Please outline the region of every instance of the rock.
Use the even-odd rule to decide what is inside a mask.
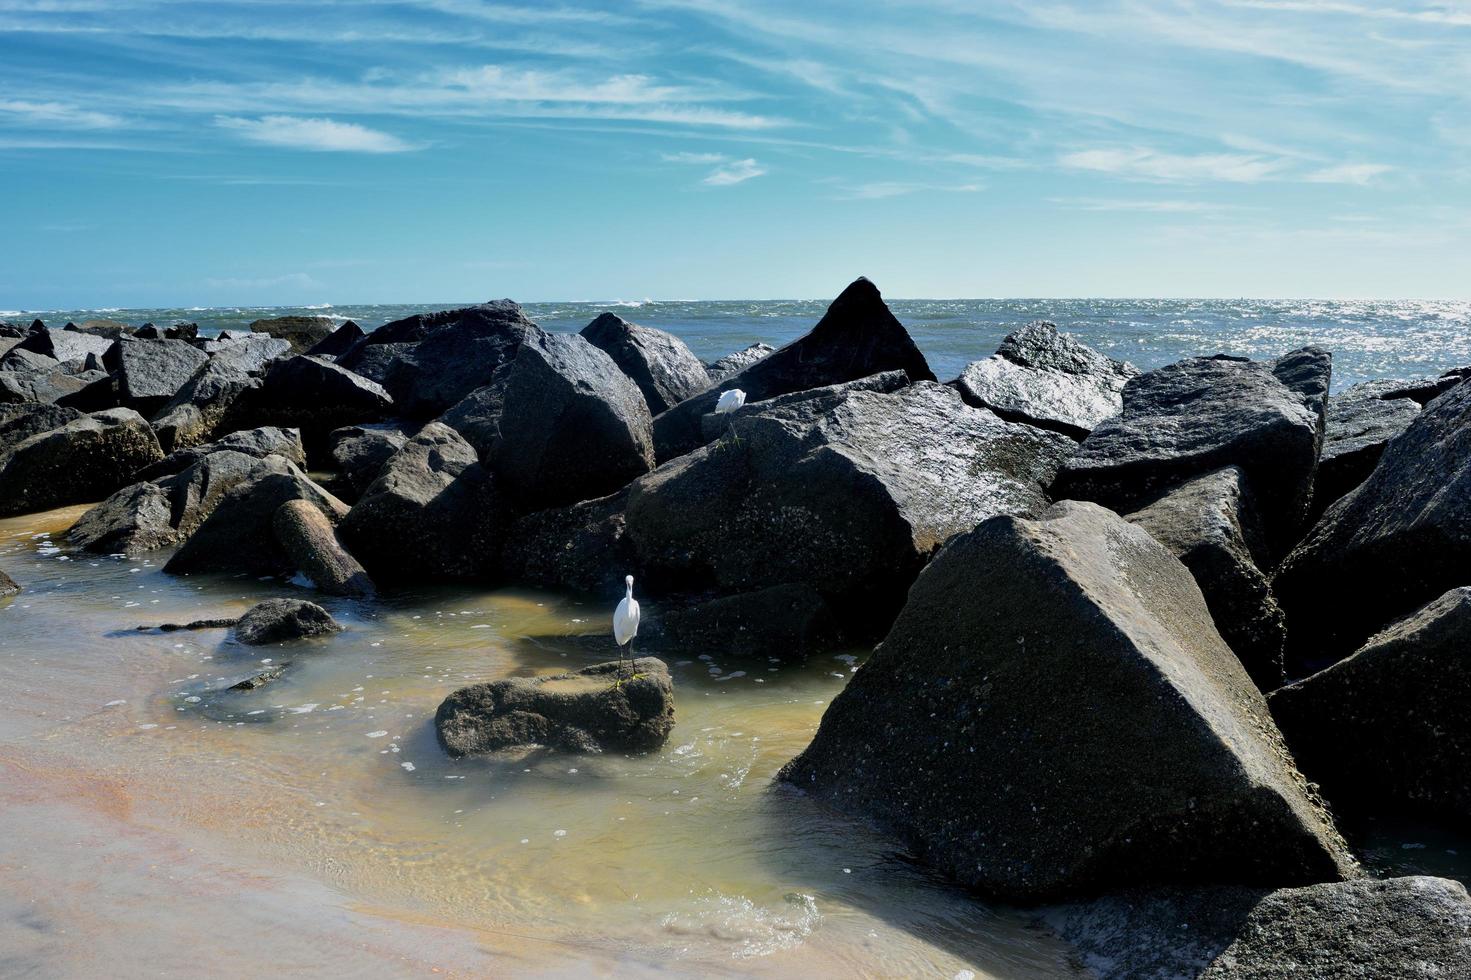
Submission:
[[[347,506],[309,479],[299,468],[280,457],[272,456],[260,461],[252,476],[227,490],[210,514],[164,566],[165,573],[182,574],[217,572],[238,572],[261,575],[295,572],[294,562],[277,543],[274,533],[274,515],[281,505],[292,499],[305,499],[321,509],[334,521],[347,512]]]
[[[166,474],[125,487],[85,513],[67,532],[71,544],[96,553],[135,555],[173,545],[188,538],[213,513],[229,490],[276,470],[261,458],[231,450],[218,450],[204,455],[176,474]],[[271,457],[278,465],[285,461],[278,457]]]
[[[1452,368],[1436,378],[1427,377],[1395,382],[1384,382],[1385,386],[1382,396],[1385,400],[1411,399],[1423,407],[1435,398],[1454,387],[1471,374],[1471,367]]]
[[[14,411],[0,415],[0,458],[17,445],[34,435],[51,431],[82,417],[84,413],[74,409],[47,404],[22,404],[14,406]]]
[[[10,349],[0,360],[0,372],[15,372],[30,374],[60,372],[62,367],[61,362],[51,356],[23,347],[17,346]]]
[[[336,358],[336,363],[382,385],[386,383],[391,372],[402,356],[413,348],[414,344],[378,344],[370,343],[365,340],[347,353]]]
[[[719,384],[729,377],[773,353],[777,349],[768,344],[757,342],[741,350],[727,355],[706,366],[710,384]]]
[[[666,664],[652,657],[634,660],[630,679],[629,667],[612,661],[549,677],[509,679],[466,687],[454,692],[439,707],[434,721],[441,746],[454,758],[531,745],[540,745],[572,752],[646,752],[662,747],[673,725],[673,686]]]
[[[270,426],[232,432],[210,443],[174,451],[158,462],[138,471],[134,477],[139,480],[154,480],[183,471],[213,453],[227,450],[262,459],[270,455],[278,455],[300,467],[306,466],[306,458],[299,431],[294,429]]]
[[[258,689],[268,683],[280,678],[291,665],[289,661],[282,663],[275,664],[234,684],[228,686],[228,690],[246,692]]]
[[[117,342],[108,358],[108,366],[115,376],[118,396],[122,406],[133,408],[146,416],[151,416],[168,403],[205,363],[209,357],[183,340],[140,340],[131,338]]]
[[[18,594],[22,588],[8,575],[2,570],[0,570],[0,598],[4,598]]]
[[[265,645],[329,634],[343,629],[327,611],[317,604],[301,600],[277,598],[263,601],[252,607],[241,617],[235,627],[235,637],[239,642],[249,645]]]
[[[1136,885],[1170,882],[1272,885],[1314,883],[1354,873],[1355,865],[1329,816],[1294,767],[1263,699],[1215,629],[1198,587],[1182,564],[1143,529],[1094,504],[1065,500],[1037,519],[1000,516],[953,540],[920,575],[889,635],[828,708],[812,743],[779,776],[852,815],[867,817],[896,835],[923,860],[966,885],[1010,901],[1035,901]]]
[[[349,426],[333,431],[328,438],[330,455],[354,493],[360,497],[377,477],[386,462],[401,449],[418,427],[407,428],[398,422],[372,425]]]
[[[114,343],[112,339],[74,330],[60,330],[44,329],[40,331],[32,331],[11,353],[21,350],[29,351],[52,358],[61,363],[84,359],[88,353],[95,353],[101,358]]]
[[[1459,821],[1471,810],[1471,773],[1465,762],[1471,750],[1471,720],[1464,709],[1471,692],[1471,586],[1452,590],[1373,637],[1354,654],[1320,672],[1274,692],[1268,702],[1301,767],[1340,810],[1379,815],[1391,810],[1435,812]]]
[[[615,495],[566,507],[545,510],[520,517],[507,529],[502,553],[503,575],[508,581],[588,593],[601,591],[611,595],[620,595],[620,570],[637,567],[632,543],[625,538],[626,522],[623,511],[629,494],[627,489]]]
[[[250,330],[254,333],[261,333],[286,340],[295,353],[304,353],[333,334],[336,328],[333,318],[326,316],[297,316],[293,315],[257,320],[250,324]]]
[[[475,449],[507,496],[524,512],[608,495],[652,468],[653,452],[648,409],[638,388],[607,355],[578,335],[542,334],[529,339],[493,376],[490,384],[457,404],[440,420],[460,432]]]
[[[1269,891],[1241,888],[1173,889],[1108,897],[1089,903],[1049,910],[1043,920],[1073,946],[1078,964],[1095,980],[1176,980],[1285,980],[1303,978],[1439,978],[1471,974],[1471,900],[1460,882],[1430,877],[1407,877],[1384,880],[1361,879]]]
[[[1253,489],[1271,557],[1280,556],[1296,538],[1309,513],[1314,475],[1323,434],[1326,390],[1331,356],[1315,348],[1305,348],[1273,361],[1257,362],[1223,356],[1188,359],[1133,378],[1124,388],[1122,413],[1099,424],[1063,466],[1052,489],[1053,497],[1095,501],[1122,513],[1134,509],[1183,480],[1232,465],[1241,466]]]
[[[118,392],[118,386],[114,376],[101,370],[91,370],[78,374],[68,374],[61,380],[57,389],[60,393],[53,403],[88,413],[120,407],[134,407],[122,405]],[[88,355],[89,363],[96,360],[95,355]],[[83,387],[77,388],[79,382]]]
[[[1080,440],[1102,421],[1121,412],[1123,387],[1139,373],[1132,365],[1112,359],[1058,332],[1055,324],[1038,320],[1007,336],[992,357],[970,363],[953,384],[968,404],[989,409],[1006,419],[1054,430]]]
[[[68,324],[66,330],[80,332],[110,340],[117,340],[123,337],[134,335],[134,329],[131,325],[115,320],[105,318],[86,320],[81,324]]]
[[[135,471],[161,458],[163,454],[147,421],[130,409],[115,409],[76,418],[54,429],[35,434],[12,446],[0,459],[0,517],[32,512],[100,499],[128,482]]]
[[[479,463],[474,449],[448,426],[430,422],[386,463],[338,528],[343,541],[378,581],[475,578],[486,575],[498,567],[503,528],[508,516],[488,473]]]
[[[612,313],[602,313],[581,331],[581,336],[608,355],[622,372],[634,381],[645,398],[650,415],[656,415],[709,387],[710,379],[704,366],[680,339],[667,332],[631,323]]]
[[[646,649],[656,644],[659,649],[676,650],[689,655],[712,650],[737,656],[768,657],[790,660],[830,648],[842,634],[825,600],[812,588],[802,585],[780,585],[739,595],[720,597],[693,605],[660,610],[656,630],[641,630],[637,643]],[[643,633],[651,633],[647,643]]]
[[[845,289],[811,332],[658,416],[653,424],[657,459],[661,463],[691,451],[701,445],[700,417],[712,411],[722,392],[731,389],[745,390],[748,401],[758,401],[799,390],[837,384],[888,370],[905,370],[913,380],[935,380],[926,362],[901,324],[892,315],[874,284],[861,277]]]
[[[60,370],[45,372],[28,372],[0,369],[0,403],[20,403],[53,404],[81,391],[93,383],[107,377],[98,372],[96,376],[74,376]]]
[[[1220,635],[1237,655],[1261,691],[1270,691],[1284,684],[1285,617],[1275,601],[1267,578],[1260,569],[1268,559],[1254,504],[1240,468],[1233,466],[1190,480],[1125,518],[1146,530],[1186,565],[1198,584]]]
[[[1471,559],[1471,385],[1461,384],[1431,402],[1400,436],[1388,443],[1375,469],[1363,484],[1329,507],[1321,519],[1279,566],[1273,588],[1288,618],[1288,659],[1293,677],[1352,652],[1372,633],[1468,580],[1465,572]]]
[[[300,571],[322,592],[333,595],[350,596],[370,595],[374,592],[373,584],[360,563],[343,547],[332,524],[319,507],[305,500],[288,500],[278,508],[273,519],[274,532],[279,545]]]
[[[305,352],[309,355],[335,358],[345,354],[362,341],[366,334],[354,320],[348,320]]]
[[[160,411],[152,418],[161,443],[170,452],[209,441],[224,424],[236,401],[245,393],[262,385],[260,374],[269,363],[289,349],[289,345],[283,340],[263,337],[223,344]]]
[[[489,383],[494,370],[514,357],[523,343],[544,333],[509,299],[463,309],[423,315],[410,321],[417,321],[426,329],[417,345],[404,350],[395,360],[384,383],[405,418],[426,419],[438,417],[476,389]],[[399,327],[405,320],[383,326],[367,339],[374,340],[381,334],[410,336],[414,327]]]
[[[1403,432],[1420,413],[1420,403],[1409,397],[1388,397],[1403,388],[1403,381],[1372,381],[1359,384],[1331,397],[1328,404],[1324,441],[1313,495],[1313,515],[1316,519],[1334,502],[1362,483],[1374,469],[1388,441]]]
[[[331,430],[353,424],[379,421],[391,415],[393,400],[380,385],[332,362],[316,357],[301,355],[274,362],[268,369],[262,386],[245,390],[230,409],[229,422],[234,427],[269,425],[298,427],[310,451],[314,443],[324,443]]]
[[[724,436],[735,420],[803,402],[831,407],[841,403],[849,394],[860,391],[893,392],[909,385],[911,381],[907,373],[901,370],[883,372],[853,381],[795,392],[756,402],[748,402],[733,411],[710,413],[701,418],[702,439],[706,445]]]

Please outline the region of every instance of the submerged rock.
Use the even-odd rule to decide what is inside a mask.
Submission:
[[[756,342],[743,349],[724,356],[705,366],[710,384],[719,384],[729,377],[773,353],[777,349],[768,344]]]
[[[748,401],[758,401],[799,390],[835,384],[890,370],[903,370],[914,380],[934,381],[934,375],[907,332],[890,311],[874,284],[861,277],[845,289],[809,333],[724,379],[720,383],[662,413],[654,420],[654,437],[657,459],[662,463],[702,446],[701,417],[713,411],[722,392],[732,389],[745,390]]]
[[[331,595],[360,596],[373,594],[374,587],[362,565],[349,553],[339,540],[332,523],[318,506],[302,499],[295,499],[282,504],[274,514],[273,525],[276,538],[282,549],[298,570],[323,592]]]
[[[1257,519],[1255,504],[1247,489],[1241,469],[1233,466],[1190,480],[1125,518],[1145,529],[1186,565],[1199,585],[1218,630],[1262,691],[1273,690],[1285,682],[1283,655],[1286,620],[1260,567],[1269,560]]]
[[[1099,423],[1121,412],[1123,385],[1139,373],[1132,365],[1112,359],[1058,332],[1055,324],[1038,320],[1007,336],[993,357],[970,363],[953,383],[968,404],[990,409],[1006,419],[1054,430],[1081,440]]]
[[[1268,546],[1274,557],[1286,551],[1307,519],[1324,426],[1325,403],[1332,359],[1327,352],[1306,347],[1273,361],[1255,362],[1223,355],[1188,359],[1135,377],[1124,387],[1122,413],[1099,424],[1063,466],[1052,489],[1054,497],[1092,500],[1119,511],[1131,510],[1183,480],[1232,465],[1240,466],[1254,489]]]
[[[2,570],[0,570],[0,599],[18,594],[22,588],[7,574]]]
[[[1036,520],[999,516],[951,542],[920,575],[888,637],[831,704],[811,745],[782,771],[781,778],[852,814],[873,818],[940,870],[969,886],[1009,900],[1034,901],[1141,884],[1171,881],[1281,885],[1333,880],[1356,869],[1330,818],[1295,769],[1263,699],[1214,627],[1199,589],[1184,566],[1146,532],[1097,505],[1066,500]]]
[[[114,409],[78,417],[56,428],[27,437],[0,456],[0,516],[10,516],[99,499],[128,483],[133,473],[164,456],[147,421],[130,409]]]
[[[656,415],[709,387],[710,379],[704,366],[682,340],[664,331],[633,324],[612,313],[602,313],[581,331],[581,336],[610,356],[619,369],[635,382],[645,398],[650,415]]]
[[[608,662],[549,677],[509,679],[462,688],[449,696],[438,708],[434,724],[442,748],[455,758],[538,744],[571,752],[647,752],[663,746],[673,725],[673,689],[668,669],[660,659],[644,657],[633,661],[631,677],[629,665]]]
[[[1459,587],[1374,636],[1354,654],[1320,672],[1274,692],[1268,700],[1274,715],[1304,771],[1321,786],[1338,809],[1374,814],[1395,810],[1435,811],[1459,820],[1471,812],[1471,718],[1465,707],[1471,700],[1471,587]]]
[[[302,600],[275,598],[258,603],[246,612],[235,625],[235,637],[239,642],[249,645],[262,645],[289,641],[333,633],[342,630],[342,626],[321,606]]]
[[[255,690],[271,682],[280,678],[291,665],[289,661],[273,665],[236,683],[229,685],[227,690],[246,692]]]

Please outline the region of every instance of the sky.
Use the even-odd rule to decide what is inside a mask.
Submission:
[[[894,297],[1471,297],[1471,0],[1393,3],[1388,0],[847,0],[627,0],[621,3],[452,0],[232,0],[0,0],[0,309],[468,301],[504,296],[525,300],[829,298],[860,273]]]

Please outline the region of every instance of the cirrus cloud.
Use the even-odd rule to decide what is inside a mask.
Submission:
[[[215,116],[215,126],[237,132],[245,139],[264,144],[314,151],[356,152],[381,154],[413,151],[421,148],[391,134],[352,123],[345,123],[326,118],[306,118],[282,115],[269,115],[254,119],[232,116]]]

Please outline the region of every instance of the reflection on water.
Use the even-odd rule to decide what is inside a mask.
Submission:
[[[346,908],[412,929],[462,929],[474,942],[428,947],[457,970],[580,975],[591,972],[933,976],[1055,976],[1066,972],[1059,951],[1014,913],[988,908],[912,867],[884,840],[772,784],[775,772],[808,742],[826,705],[858,663],[855,650],[797,665],[719,659],[694,649],[669,658],[676,685],[676,727],[665,749],[646,756],[576,756],[537,750],[495,759],[449,760],[436,745],[431,720],[441,698],[462,684],[565,670],[611,657],[614,647],[569,637],[608,631],[608,612],[552,595],[511,590],[423,589],[365,602],[312,595],[349,628],[332,637],[276,647],[239,647],[223,631],[139,633],[135,626],[237,614],[264,596],[300,593],[281,581],[245,578],[174,578],[160,572],[166,553],[135,560],[72,553],[60,534],[83,508],[0,521],[0,564],[27,588],[18,598],[0,601],[0,754],[33,804],[61,785],[113,786],[122,804],[87,798],[91,819],[107,819],[121,841],[147,827],[190,841],[190,860],[301,879],[270,918],[233,921],[236,939],[254,947],[257,966],[288,956],[290,930],[310,921],[342,944],[361,925],[330,909]],[[64,824],[0,816],[0,833],[45,868],[54,851],[73,852]],[[69,934],[29,947],[40,972],[52,974],[100,940],[98,922],[63,915]],[[142,903],[164,907],[172,885],[123,861],[92,873]],[[177,914],[185,920],[234,901],[233,885],[201,888]],[[288,661],[282,676],[248,692],[230,686]],[[45,883],[48,874],[0,866],[0,882]],[[374,946],[377,968],[403,965]],[[167,930],[159,915],[138,930]]]

